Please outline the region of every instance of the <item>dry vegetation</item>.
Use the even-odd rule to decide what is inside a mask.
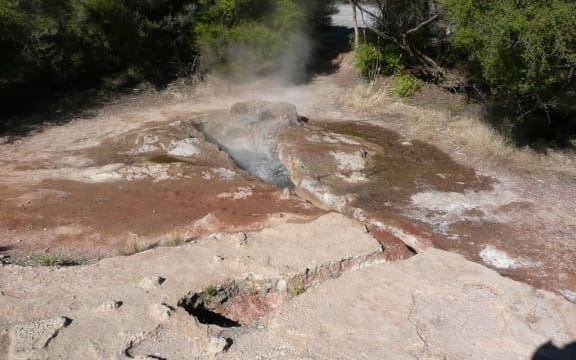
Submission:
[[[360,84],[353,87],[342,95],[341,102],[371,119],[378,119],[378,124],[386,126],[398,131],[407,137],[433,143],[454,156],[460,161],[488,167],[493,167],[516,174],[537,173],[556,174],[576,178],[576,152],[549,149],[545,154],[537,152],[527,147],[516,147],[502,135],[490,127],[482,118],[479,105],[467,105],[465,99],[458,95],[444,93],[430,85],[412,99],[405,100],[388,94],[389,79],[383,79],[372,84]]]

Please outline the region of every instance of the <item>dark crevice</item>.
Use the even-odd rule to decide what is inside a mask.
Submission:
[[[195,294],[188,298],[183,298],[178,302],[178,306],[181,307],[197,319],[200,323],[208,325],[215,325],[224,328],[240,327],[241,324],[209,309],[205,305],[202,294]]]
[[[284,278],[280,277],[270,279],[256,280],[250,277],[242,280],[232,280],[216,286],[210,286],[202,290],[189,293],[178,301],[178,306],[183,308],[203,324],[216,325],[224,328],[237,327],[247,330],[258,328],[266,319],[267,315],[286,302],[305,293],[309,288],[317,286],[328,279],[334,279],[340,277],[343,273],[378,263],[396,260],[385,251],[380,250],[367,255],[343,259],[313,268],[308,268],[303,272]],[[237,320],[232,320],[223,315],[229,316]]]
[[[410,252],[415,255],[419,254],[418,253],[414,248],[408,245],[406,245],[406,247],[408,250]]]

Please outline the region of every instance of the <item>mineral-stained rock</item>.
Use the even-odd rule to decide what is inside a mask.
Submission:
[[[3,266],[0,287],[5,294],[0,300],[0,358],[5,358],[1,327],[10,329],[10,348],[20,352],[11,359],[33,358],[99,360],[143,356],[180,360],[207,359],[209,346],[215,358],[238,359],[395,359],[504,360],[529,359],[538,348],[549,341],[562,348],[576,340],[576,306],[557,295],[502,277],[492,270],[441,250],[429,249],[406,260],[391,262],[374,261],[369,255],[381,251],[380,245],[372,236],[376,231],[339,214],[332,213],[306,224],[280,224],[263,231],[246,233],[250,241],[240,248],[235,234],[222,234],[218,240],[204,240],[178,248],[159,248],[129,256],[105,259],[96,264],[55,270],[42,267]],[[247,325],[223,328],[218,325],[201,323],[178,301],[189,294],[210,293],[210,286],[219,291],[212,299],[215,306],[205,308],[233,320],[258,315],[258,329]],[[56,337],[51,338],[63,322],[62,318],[42,336],[38,336],[27,343],[14,337],[30,326],[16,325],[36,318],[51,318],[72,301],[78,301],[77,309],[66,312],[75,321]],[[161,274],[168,279],[161,287],[146,292],[135,285],[152,274]],[[109,299],[122,299],[127,304],[117,311],[98,312],[92,309]],[[246,279],[243,296],[234,298],[222,290],[221,284],[239,284],[239,279]],[[279,292],[290,292],[292,296],[275,300]],[[211,261],[216,254],[224,256],[226,261]],[[232,341],[233,345],[223,353],[224,348]]]
[[[576,306],[558,296],[500,276],[494,271],[466,260],[461,256],[434,249],[430,249],[405,261],[377,265],[346,273],[336,280],[328,281],[310,289],[287,304],[284,309],[269,321],[265,330],[238,337],[227,355],[229,359],[258,358],[281,358],[300,359],[446,359],[450,360],[473,359],[483,360],[494,359],[505,360],[530,359],[540,347],[551,340],[559,349],[576,341]]]
[[[408,150],[400,144],[400,136],[395,133],[373,127],[351,123],[337,124],[313,124],[303,127],[292,127],[282,134],[279,149],[279,156],[289,172],[297,194],[322,208],[339,211],[357,219],[379,227],[381,231],[389,232],[417,251],[423,251],[432,245],[429,235],[418,228],[427,226],[416,223],[404,226],[409,221],[403,221],[402,207],[409,199],[409,195],[419,191],[416,183],[429,183],[433,186],[451,189],[455,186],[464,189],[468,185],[459,185],[449,181],[441,182],[435,172],[439,168],[458,173],[459,180],[464,181],[466,176],[470,177],[474,174],[472,170],[452,162],[441,152],[430,147],[422,146],[416,150]],[[486,184],[472,184],[472,188],[482,189]]]
[[[69,324],[71,320],[65,317],[57,317],[51,319],[43,320],[17,325],[12,328],[10,332],[10,349],[9,351],[11,359],[48,359],[46,350],[51,340],[57,336],[60,330]]]
[[[0,197],[0,236],[6,249],[10,249],[10,259],[1,259],[0,264],[14,261],[21,262],[14,254],[31,253],[40,248],[53,247],[70,254],[82,253],[87,259],[145,248],[146,244],[163,243],[168,238],[194,238],[216,231],[230,232],[247,231],[265,227],[277,216],[315,217],[323,212],[318,209],[312,209],[302,199],[283,197],[275,185],[257,180],[254,176],[267,179],[278,178],[283,187],[292,185],[280,161],[276,155],[278,134],[298,123],[295,105],[255,101],[240,105],[232,111],[213,111],[183,117],[178,121],[170,120],[138,124],[122,130],[101,128],[95,133],[84,134],[76,141],[69,140],[69,134],[51,134],[44,141],[51,151],[40,151],[33,139],[23,147],[16,149],[15,145],[3,146],[1,172],[4,176]],[[235,161],[223,150],[238,149],[240,158],[244,155],[247,162]],[[224,147],[213,143],[221,136],[231,140]],[[251,165],[252,174],[238,168],[240,163]],[[61,129],[52,129],[46,133],[58,133]],[[36,154],[27,158],[23,161],[23,154]],[[212,135],[209,140],[201,130]]]
[[[260,101],[250,101],[234,104],[229,113],[223,113],[213,116],[207,116],[199,121],[198,128],[202,130],[208,139],[216,143],[231,156],[239,166],[260,178],[276,184],[281,187],[291,186],[290,179],[282,163],[278,157],[279,141],[282,134],[292,127],[299,127],[299,117],[295,106],[291,104]]]

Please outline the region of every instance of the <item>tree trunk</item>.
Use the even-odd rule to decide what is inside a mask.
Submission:
[[[352,14],[354,26],[354,30],[355,38],[354,36],[355,47],[357,47],[359,40],[360,34],[359,36],[359,31],[357,19],[357,0],[350,0],[350,3],[352,7]]]

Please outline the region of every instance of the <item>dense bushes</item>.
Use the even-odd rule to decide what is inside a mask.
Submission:
[[[373,2],[378,6],[374,16],[366,15],[376,20],[371,33],[378,35],[378,40],[358,47],[357,64],[364,75],[375,59],[382,64],[390,63],[382,57],[390,52],[390,48],[402,53],[402,63],[414,74],[449,88],[458,88],[471,90],[470,94],[486,100],[492,105],[502,106],[510,110],[519,121],[528,115],[545,117],[548,123],[570,121],[576,113],[576,3],[572,0],[488,0],[484,1],[466,0],[388,0]]]
[[[446,76],[441,67],[443,54],[446,49],[446,37],[445,30],[436,22],[439,17],[437,2],[430,0],[388,0],[386,1],[374,1],[375,10],[368,10],[365,5],[361,5],[362,18],[368,18],[373,24],[367,37],[366,34],[356,47],[355,64],[360,71],[363,77],[371,78],[377,74],[394,75],[389,92],[395,95],[405,97],[413,94],[422,86],[422,81],[417,79],[413,73],[427,80],[435,81]]]
[[[0,59],[0,78],[3,83],[12,82],[41,81],[55,86],[91,82],[104,77],[128,80],[145,77],[154,82],[160,82],[174,74],[182,64],[190,62],[195,54],[194,49],[189,45],[193,34],[188,30],[194,9],[187,1],[158,0],[154,1],[118,0],[4,0],[0,5],[0,45],[3,50]]]
[[[373,79],[376,75],[380,74],[381,52],[374,44],[370,43],[363,42],[359,42],[355,47],[354,60],[354,65],[360,72],[361,76],[367,79]]]
[[[354,65],[359,70],[362,77],[371,80],[380,75],[392,75],[398,72],[402,72],[405,67],[402,58],[402,53],[398,47],[391,44],[378,45],[377,42],[364,40],[357,43],[354,47]]]
[[[536,110],[568,112],[572,113],[576,112],[576,102],[573,94],[576,90],[576,3],[571,0],[553,0],[549,1],[533,0],[489,0],[480,2],[469,0],[441,0],[449,15],[448,24],[455,34],[450,39],[471,58],[470,69],[475,83],[485,86],[507,105],[515,107],[519,115]]]
[[[279,0],[1,0],[0,6],[0,89],[22,83],[41,84],[52,89],[79,86],[120,88],[144,80],[160,84],[192,69],[200,54],[206,69],[214,67],[225,68],[229,71],[239,66],[247,66],[249,57],[255,73],[263,73],[274,69],[282,53],[293,45],[295,34],[325,22],[331,8],[331,1]]]

